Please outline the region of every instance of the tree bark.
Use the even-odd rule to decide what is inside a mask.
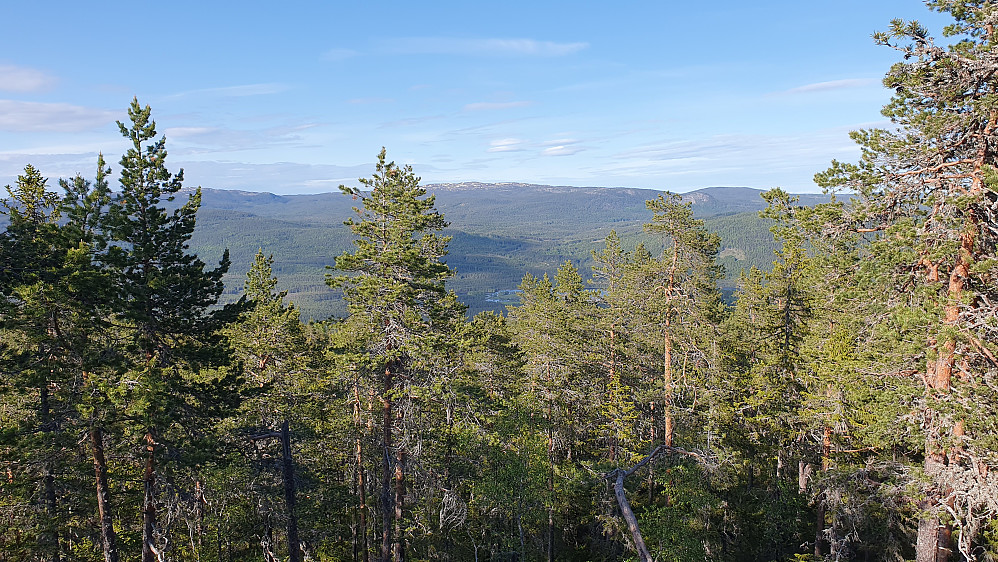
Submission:
[[[391,462],[393,443],[393,426],[394,422],[393,405],[390,394],[393,387],[393,367],[390,363],[385,369],[383,382],[384,382],[383,392],[381,397],[383,409],[383,440],[382,485],[381,493],[382,513],[382,533],[381,562],[389,562],[392,558],[392,543],[394,524],[394,516],[392,486],[393,476]]]
[[[624,482],[625,472],[618,469],[616,472],[616,478],[614,482],[614,490],[616,500],[630,532],[637,552],[641,562],[651,562],[652,558],[643,540],[636,517],[628,502],[624,489]]]
[[[396,448],[396,457],[394,477],[394,524],[392,542],[392,550],[393,562],[404,562],[404,551],[402,537],[402,526],[405,488],[404,469],[406,459],[405,453],[401,447]]]
[[[154,544],[154,535],[156,520],[155,475],[155,442],[152,429],[148,429],[145,436],[147,455],[143,480],[144,493],[143,510],[142,557],[142,562],[157,562],[156,551]]]
[[[815,521],[816,525],[814,554],[818,557],[821,557],[828,553],[829,543],[824,533],[826,522],[826,513],[824,492],[816,498]],[[822,462],[821,469],[823,473],[827,473],[830,467],[831,439],[832,427],[826,422],[823,429],[822,452]]]
[[[552,398],[548,396],[546,416],[547,420],[548,453],[549,469],[547,487],[548,485],[548,515],[547,538],[547,556],[548,562],[554,562],[555,557],[554,550],[554,519],[553,515],[554,509],[554,446],[552,408]],[[548,386],[551,387],[551,380],[550,363],[546,367]]]
[[[119,562],[119,555],[116,542],[116,537],[110,505],[110,496],[107,477],[107,465],[104,452],[103,434],[102,429],[99,425],[93,425],[90,432],[91,436],[92,450],[95,473],[95,477],[98,511],[100,526],[101,543],[105,562]]]
[[[354,409],[355,433],[355,444],[356,482],[358,500],[356,538],[360,541],[355,544],[354,560],[369,562],[369,556],[367,540],[367,521],[366,486],[362,451],[360,412],[360,397],[359,386],[354,385],[356,403]]]
[[[613,482],[615,496],[616,500],[630,532],[641,562],[649,562],[653,560],[645,544],[639,528],[637,519],[626,497],[624,486],[624,480],[643,466],[652,462],[659,455],[663,453],[669,453],[688,456],[703,462],[699,455],[672,446],[659,445],[640,461],[627,470],[619,468],[605,474],[604,478]]]
[[[296,511],[296,502],[293,461],[291,453],[289,423],[284,419],[281,430],[282,452],[283,459],[282,466],[286,506],[288,514],[288,524],[287,533],[289,562],[301,562],[301,546],[299,538]]]
[[[60,562],[60,551],[59,534],[57,518],[57,499],[55,487],[55,480],[51,460],[47,460],[44,465],[43,488],[42,498],[48,518],[48,522],[44,528],[42,541],[51,552],[47,553],[51,562]],[[52,444],[51,438],[54,433],[54,429],[50,410],[48,388],[48,381],[42,381],[40,388],[40,397],[39,414],[42,432],[48,437],[46,448]]]

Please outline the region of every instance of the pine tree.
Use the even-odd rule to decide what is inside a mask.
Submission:
[[[708,347],[722,306],[716,283],[722,273],[715,261],[720,243],[719,237],[705,228],[703,221],[693,217],[692,206],[677,195],[670,193],[646,202],[653,215],[652,222],[645,225],[646,232],[661,235],[665,241],[664,249],[659,259],[649,261],[635,273],[632,281],[635,291],[644,295],[645,305],[641,312],[645,326],[637,334],[651,352],[660,354],[662,418],[664,423],[661,443],[668,447],[673,446],[676,432],[677,398],[681,389],[675,370],[677,366],[687,365],[694,371],[704,372],[713,361]]]
[[[199,422],[207,412],[216,414],[231,402],[233,378],[211,368],[225,362],[227,349],[218,331],[235,310],[231,307],[213,308],[223,288],[222,277],[229,267],[227,251],[216,269],[207,270],[203,261],[187,252],[201,198],[200,188],[194,191],[183,205],[171,212],[165,208],[182,189],[183,171],[173,174],[166,169],[165,137],[156,138],[156,126],[148,106],[143,107],[134,99],[129,109],[130,125],[118,123],[122,135],[131,141],[131,146],[122,157],[120,175],[121,192],[110,204],[105,225],[109,246],[101,258],[111,273],[115,292],[112,305],[116,322],[123,327],[125,376],[108,384],[109,398],[122,412],[120,418],[132,437],[138,439],[144,452],[142,516],[142,561],[153,562],[162,547],[162,530],[157,525],[158,492],[157,487],[158,458],[164,449],[182,446],[187,437],[173,443],[171,433],[184,426],[188,436],[200,434]]]
[[[453,273],[442,260],[449,239],[436,233],[447,225],[442,215],[434,209],[434,196],[427,196],[410,166],[400,167],[386,160],[386,150],[381,150],[373,177],[360,179],[369,192],[343,187],[344,192],[361,200],[362,206],[354,209],[358,216],[345,222],[356,236],[355,251],[337,257],[335,268],[348,275],[329,276],[327,283],[343,290],[348,306],[349,316],[341,328],[353,332],[356,347],[364,352],[364,370],[372,379],[368,387],[381,405],[379,448],[380,470],[381,560],[404,560],[403,528],[406,516],[407,481],[414,452],[408,437],[414,430],[412,392],[425,385],[427,373],[419,368],[419,358],[430,352],[441,352],[463,311],[454,294],[446,290],[444,282]]]
[[[273,557],[272,520],[281,519],[285,524],[289,561],[298,562],[302,559],[301,544],[298,531],[297,496],[295,485],[295,463],[291,455],[291,427],[300,435],[305,426],[302,422],[311,412],[308,405],[316,391],[313,372],[309,367],[308,353],[317,351],[309,348],[304,326],[295,307],[285,303],[287,292],[275,290],[278,282],[272,271],[273,257],[264,255],[261,249],[256,255],[244,283],[244,296],[247,300],[247,309],[239,320],[225,329],[237,361],[241,364],[247,398],[226,426],[235,426],[237,434],[249,434],[258,458],[270,438],[275,438],[281,453],[272,455],[280,458],[280,476],[262,477],[247,485],[253,504],[258,506],[260,523],[264,528],[265,557]],[[275,494],[267,494],[269,482],[272,488],[283,487],[283,509],[273,506]],[[262,465],[255,470],[268,474]]]
[[[15,489],[15,481],[29,490],[37,486],[37,495],[29,493],[20,497],[25,504],[37,506],[34,510],[20,509],[13,525],[29,533],[36,533],[35,556],[42,560],[61,560],[60,529],[69,522],[59,514],[62,495],[56,489],[67,484],[57,481],[56,473],[67,474],[65,453],[72,435],[66,433],[67,417],[73,409],[72,392],[68,384],[73,379],[67,364],[67,341],[60,335],[68,316],[65,287],[59,278],[67,273],[66,251],[58,224],[60,215],[58,195],[47,190],[47,181],[34,166],[28,165],[13,187],[7,186],[8,197],[0,201],[0,212],[8,216],[10,223],[0,239],[0,257],[4,265],[0,280],[4,312],[0,316],[0,327],[5,335],[2,356],[6,380],[0,384],[0,400],[8,407],[16,407],[4,416],[2,431],[14,437],[9,444],[13,457],[4,455],[8,472],[8,489]],[[0,534],[0,541],[10,540]]]
[[[6,393],[3,401],[9,407],[18,403],[17,395],[38,400],[34,416],[19,419],[8,412],[3,421],[23,423],[17,433],[29,439],[13,450],[23,468],[16,473],[27,476],[36,459],[43,459],[40,487],[44,497],[45,532],[38,542],[44,557],[54,560],[68,553],[69,539],[90,531],[75,515],[92,511],[91,496],[74,493],[93,479],[85,465],[70,460],[80,433],[86,433],[89,374],[102,363],[102,351],[107,344],[106,299],[107,279],[93,262],[94,250],[99,244],[96,221],[106,200],[106,172],[100,158],[96,185],[80,177],[59,181],[65,192],[64,198],[46,190],[46,180],[30,165],[2,204],[11,221],[0,239],[0,256],[5,266],[0,276],[6,308],[0,315],[0,328],[11,344],[2,355],[11,390],[18,389],[17,394]],[[106,560],[116,561],[113,530],[102,525],[100,541],[105,546]],[[105,506],[97,496],[103,524]]]
[[[998,42],[998,5],[984,0],[932,0],[928,7],[954,18],[943,34],[957,41],[949,47],[938,46],[918,22],[892,21],[889,31],[874,35],[877,42],[897,49],[905,59],[893,66],[883,82],[896,93],[883,112],[898,128],[857,131],[851,135],[864,151],[858,164],[835,163],[815,179],[827,188],[855,190],[857,199],[837,228],[868,234],[870,241],[861,272],[876,289],[867,297],[880,308],[873,330],[882,343],[880,364],[875,367],[884,377],[902,375],[911,387],[925,389],[917,405],[923,438],[923,449],[909,451],[911,461],[920,463],[929,482],[921,499],[916,551],[919,562],[947,560],[954,546],[966,559],[976,559],[982,548],[977,541],[984,526],[998,516],[994,431],[996,395],[986,382],[998,372],[998,338],[993,325],[998,312],[998,254],[996,149],[998,120],[995,46]],[[959,533],[951,546],[953,529]]]

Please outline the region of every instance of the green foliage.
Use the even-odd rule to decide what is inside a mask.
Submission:
[[[831,190],[851,189],[851,199],[799,199],[775,188],[754,204],[738,202],[745,190],[726,188],[646,199],[640,190],[605,191],[535,186],[438,186],[431,196],[410,167],[389,163],[382,148],[373,176],[339,199],[206,192],[216,206],[199,217],[201,189],[182,197],[183,174],[165,168],[166,149],[147,108],[133,101],[121,132],[132,144],[121,159],[121,194],[112,195],[102,157],[93,183],[77,175],[52,194],[38,170],[28,165],[0,204],[6,227],[0,238],[0,512],[0,559],[33,560],[223,560],[292,558],[298,546],[313,560],[619,560],[631,557],[630,538],[605,479],[633,467],[626,491],[645,541],[658,560],[766,560],[931,559],[949,547],[968,561],[995,557],[998,330],[995,128],[994,57],[998,11],[989,3],[972,0],[932,0],[929,7],[953,15],[956,45],[938,48],[920,25],[898,21],[876,38],[906,55],[884,81],[897,93],[885,113],[898,127],[854,133],[863,150],[860,163],[835,163],[816,179]],[[516,283],[519,305],[467,318],[454,286],[476,299]],[[305,317],[333,302],[340,302],[342,318],[303,325]],[[223,247],[231,240],[246,277],[238,290]],[[339,254],[324,287],[315,280],[327,255]],[[343,230],[324,223],[359,200]],[[208,268],[191,246],[223,255],[218,268]],[[650,449],[688,455],[638,461]],[[724,283],[738,284],[729,307],[720,298]],[[954,530],[955,544],[940,542],[940,524]],[[764,206],[760,215],[709,216]],[[454,211],[450,228],[437,205]],[[296,521],[300,545],[288,544]],[[490,212],[472,211],[470,197]]]

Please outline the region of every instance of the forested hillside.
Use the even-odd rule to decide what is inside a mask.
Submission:
[[[513,184],[467,184],[426,184],[449,225],[443,232],[452,238],[445,261],[456,273],[449,283],[473,315],[488,309],[504,313],[506,304],[493,293],[515,289],[526,272],[535,275],[552,274],[567,260],[584,271],[592,266],[592,251],[612,229],[620,236],[625,247],[632,249],[639,243],[658,250],[663,242],[642,232],[642,224],[647,221],[646,201],[657,196],[657,191],[619,188],[582,188]],[[272,194],[203,189],[198,225],[192,240],[192,249],[198,254],[215,255],[228,248],[234,264],[226,278],[226,299],[236,299],[242,290],[241,272],[247,271],[258,249],[275,255],[274,269],[281,289],[286,291],[307,320],[345,314],[343,301],[328,291],[323,278],[333,258],[351,247],[349,230],[341,223],[357,202],[340,193],[282,196]],[[722,287],[733,288],[741,270],[754,266],[767,270],[776,248],[769,230],[770,222],[757,216],[765,206],[760,190],[745,188],[707,188],[683,195],[698,216],[722,237],[721,263],[726,266]],[[829,200],[824,195],[798,195],[806,205]]]
[[[187,177],[168,168],[166,142],[148,108],[133,99],[121,131],[126,152],[115,166],[98,157],[93,176],[50,181],[29,163],[0,203],[6,221],[0,251],[0,562],[14,561],[461,560],[817,561],[848,560],[985,561],[998,559],[998,60],[998,7],[989,2],[939,0],[929,5],[953,18],[943,48],[920,25],[897,20],[875,39],[903,55],[884,80],[895,96],[883,112],[894,126],[852,133],[862,152],[858,163],[834,162],[814,178],[830,195],[806,202],[778,188],[765,192],[757,215],[733,187],[687,194],[506,184],[423,186],[412,167],[396,165],[382,148],[371,176],[342,194],[292,197],[183,188]],[[506,316],[488,310],[471,316],[454,286],[510,282],[521,271]],[[745,268],[730,299],[723,296],[724,263],[759,261],[766,246],[775,247],[764,268]],[[306,323],[295,302],[310,294],[316,311],[325,300],[344,303],[340,316]]]

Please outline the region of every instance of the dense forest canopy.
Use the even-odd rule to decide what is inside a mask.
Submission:
[[[815,179],[833,197],[809,207],[777,187],[764,195],[775,251],[770,268],[741,271],[733,301],[720,296],[722,240],[681,196],[667,193],[648,200],[643,242],[628,246],[615,231],[591,251],[590,268],[567,261],[550,274],[526,275],[507,314],[469,314],[449,284],[447,221],[410,166],[396,166],[382,149],[372,176],[346,192],[356,206],[346,219],[353,245],[328,261],[327,288],[346,302],[344,317],[306,324],[273,273],[282,256],[259,250],[246,273],[242,298],[220,305],[230,258],[220,251],[214,267],[190,251],[202,195],[166,166],[167,149],[148,108],[134,99],[120,130],[129,147],[117,166],[119,190],[111,191],[111,167],[100,156],[93,178],[59,179],[60,192],[30,163],[0,203],[7,222],[0,248],[0,561],[451,560],[995,560],[998,556],[998,111],[998,6],[984,0],[930,0],[926,5],[953,18],[942,47],[918,23],[896,20],[874,40],[902,54],[884,80],[895,96],[883,111],[895,126],[852,133],[863,154],[857,163],[834,162]]]

